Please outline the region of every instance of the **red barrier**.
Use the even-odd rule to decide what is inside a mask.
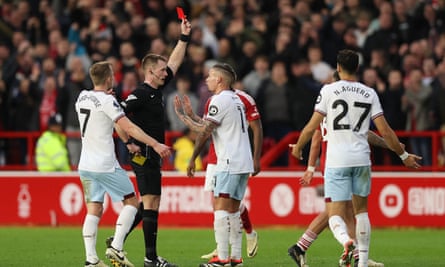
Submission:
[[[302,164],[291,155],[288,145],[297,141],[300,133],[296,131],[289,133],[278,142],[274,142],[266,137],[261,162],[262,170],[273,171],[301,171],[307,167]],[[20,144],[20,138],[26,145],[26,164],[12,163],[7,162],[3,166],[0,159],[0,170],[16,171],[29,170],[27,171],[36,170],[36,166],[34,160],[34,149],[36,140],[40,136],[41,132],[0,132],[0,138],[10,142],[16,141],[10,144],[9,152],[15,152],[12,154],[22,153],[19,148]],[[413,137],[423,137],[431,140],[431,156],[432,162],[431,166],[422,166],[421,171],[437,171],[435,172],[445,171],[445,164],[439,161],[439,155],[444,153],[441,148],[441,140],[445,138],[445,131],[422,131],[418,132],[398,131],[395,133],[401,138],[405,138],[407,149],[411,152],[407,139]],[[394,152],[386,151],[382,155],[384,163],[381,165],[374,163],[372,167],[373,171],[406,171],[407,169],[398,161],[397,165],[391,164],[389,157]],[[171,147],[174,142],[183,133],[177,132],[167,131],[165,135],[165,143]],[[289,158],[289,162],[288,166],[283,166],[279,167],[273,166],[273,163],[283,154]],[[168,171],[174,170],[173,162],[169,161],[164,161],[163,170]],[[78,138],[80,133],[67,133],[68,137]],[[122,166],[127,170],[131,170],[131,166]],[[78,166],[72,166],[74,171]]]
[[[0,207],[0,225],[81,225],[85,214],[85,209],[80,181],[76,173],[66,174],[43,174],[32,172],[0,172],[0,193],[5,204]],[[427,173],[387,173],[375,172],[373,175],[369,214],[373,226],[380,227],[406,226],[423,227],[445,227],[445,172]],[[249,210],[254,226],[287,225],[306,226],[324,207],[323,198],[318,196],[316,187],[322,183],[322,178],[315,178],[311,187],[301,187],[297,182],[302,172],[262,172],[259,177],[252,178],[249,182],[248,190],[244,201]],[[213,219],[211,203],[211,194],[202,191],[203,173],[198,173],[198,178],[187,178],[175,172],[164,172],[163,191],[160,221],[160,226],[204,226],[211,227]],[[121,207],[121,203],[111,203],[107,196],[105,210],[101,225],[113,225],[118,211]]]

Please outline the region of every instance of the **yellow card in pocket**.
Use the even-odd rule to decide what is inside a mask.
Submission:
[[[142,166],[145,162],[147,158],[143,156],[139,155],[135,155],[134,157],[133,155],[132,161],[137,164]]]

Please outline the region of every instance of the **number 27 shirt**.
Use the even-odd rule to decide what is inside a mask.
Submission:
[[[343,167],[366,166],[371,165],[370,156],[370,150],[367,138],[371,120],[383,115],[383,111],[375,90],[359,82],[354,82],[342,80],[325,85],[321,90],[315,105],[315,112],[318,112],[326,116],[326,125],[327,131],[326,136],[327,144],[326,167]]]

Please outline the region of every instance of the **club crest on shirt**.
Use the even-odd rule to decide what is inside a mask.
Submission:
[[[113,102],[113,106],[117,109],[115,110],[120,110],[121,108],[117,101],[115,99]]]
[[[209,115],[213,116],[217,114],[218,112],[218,108],[216,106],[212,105],[209,107]]]
[[[316,100],[316,104],[320,103],[322,99],[322,98],[321,94],[319,94]]]

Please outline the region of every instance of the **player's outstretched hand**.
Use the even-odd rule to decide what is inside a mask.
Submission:
[[[313,178],[314,172],[310,171],[305,171],[304,176],[300,178],[299,182],[301,183],[299,184],[305,186],[310,185],[311,182]]]
[[[184,112],[187,116],[192,117],[193,113],[193,109],[190,98],[186,95],[183,95],[182,98],[182,107]]]
[[[166,145],[161,143],[157,143],[153,148],[161,157],[162,158],[170,157],[171,155],[171,149],[170,147]]]
[[[180,96],[179,95],[175,95],[174,102],[174,106],[175,112],[180,118],[184,115],[184,111],[182,101]]]
[[[195,163],[194,161],[190,161],[188,166],[187,167],[187,174],[189,178],[194,177],[196,166],[195,168]]]
[[[414,154],[408,154],[408,158],[406,158],[403,162],[406,167],[416,169],[420,168],[422,166],[417,162],[419,161],[423,158],[419,156]]]

